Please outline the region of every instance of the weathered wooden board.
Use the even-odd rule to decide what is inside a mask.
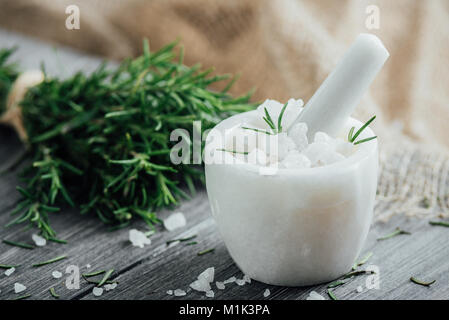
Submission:
[[[181,289],[186,290],[199,273],[212,266],[216,268],[216,280],[222,281],[232,276],[242,278],[242,274],[229,256],[211,216],[206,194],[204,190],[191,200],[183,203],[176,211],[182,211],[188,219],[188,226],[174,232],[160,231],[152,237],[152,244],[143,249],[132,247],[127,240],[129,228],[109,233],[94,217],[82,216],[74,208],[52,215],[52,222],[60,238],[70,241],[67,245],[51,243],[44,247],[32,250],[10,247],[0,242],[0,264],[22,264],[10,278],[0,273],[0,299],[11,299],[17,296],[13,291],[14,282],[19,282],[27,286],[26,293],[32,294],[32,299],[53,299],[47,290],[53,286],[63,299],[209,299],[197,292],[191,291],[184,297],[176,297],[165,294],[167,290]],[[368,264],[373,264],[379,268],[380,285],[378,289],[367,290],[365,286],[366,276],[355,278],[345,285],[334,290],[335,295],[340,299],[449,299],[449,229],[429,226],[428,221],[402,217],[395,217],[386,224],[377,223],[372,227],[363,253],[370,251],[374,253]],[[98,59],[90,58],[66,49],[53,50],[51,46],[0,30],[0,47],[19,45],[19,50],[15,57],[27,68],[38,68],[40,60],[45,60],[50,73],[59,73],[61,65],[65,66],[65,73],[69,74],[77,69],[91,70],[99,63]],[[262,299],[264,290],[269,287],[271,294],[267,299],[305,299],[312,289],[326,296],[326,285],[302,288],[273,287],[255,281],[242,287],[235,284],[227,285],[225,290],[215,290],[215,299]],[[70,290],[63,284],[64,278],[57,280],[50,275],[53,270],[64,272],[68,265],[79,266],[81,272],[112,268],[116,269],[115,278],[119,283],[115,290],[104,293],[102,297],[95,298],[92,293],[93,285],[81,280],[80,290]],[[15,186],[20,183],[17,174],[19,167],[0,176],[0,226],[4,225],[10,218],[9,214],[19,199]],[[11,130],[0,127],[0,170],[14,161],[24,149]],[[0,230],[0,239],[30,242],[33,230],[24,230],[20,226]],[[198,245],[188,246],[181,244],[167,246],[165,241],[197,233]],[[394,230],[398,226],[409,231],[412,235],[403,235],[384,241],[376,241],[378,237]],[[53,258],[60,255],[67,255],[68,259],[40,268],[31,268],[33,263]],[[412,275],[427,280],[438,280],[430,287],[424,287],[411,283],[409,279]],[[198,256],[198,251],[215,247],[214,253]],[[144,223],[136,222],[132,227],[145,230]],[[365,288],[361,294],[355,290],[359,285]],[[169,211],[160,212],[163,218]],[[90,269],[85,268],[87,264],[91,265]]]

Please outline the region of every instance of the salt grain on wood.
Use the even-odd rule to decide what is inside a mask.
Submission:
[[[46,239],[36,234],[33,234],[32,237],[32,239],[36,245],[37,246],[45,246],[46,244]]]
[[[53,278],[58,279],[62,277],[62,273],[58,271],[53,271],[52,274]]]
[[[94,296],[98,297],[102,295],[104,290],[102,289],[104,288],[94,287],[92,291]]]
[[[6,276],[9,276],[15,272],[15,268],[13,267],[8,269],[4,272],[5,277]]]
[[[187,293],[183,290],[181,289],[178,289],[174,290],[174,295],[179,297],[180,296],[185,296],[186,294]]]
[[[22,285],[24,284],[19,283],[15,283],[14,286],[14,292],[17,293],[15,294],[20,293],[26,290],[27,289],[26,286]]]
[[[264,297],[268,297],[271,293],[269,289],[266,289],[263,294]]]
[[[172,231],[179,228],[184,227],[186,224],[186,220],[184,214],[180,212],[176,213],[171,214],[168,218],[166,218],[163,222],[164,226],[168,231]]]

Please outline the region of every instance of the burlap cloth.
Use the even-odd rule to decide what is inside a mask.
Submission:
[[[70,46],[113,59],[139,54],[143,37],[149,38],[152,48],[157,49],[179,37],[186,48],[186,64],[201,62],[206,67],[215,66],[218,73],[241,73],[241,78],[233,89],[233,93],[240,93],[256,87],[255,100],[262,100],[269,97],[283,101],[291,97],[308,100],[335,65],[338,59],[360,32],[371,32],[379,35],[392,55],[356,113],[356,117],[366,121],[373,113],[378,116],[374,127],[381,143],[381,166],[376,214],[376,219],[385,220],[395,213],[424,216],[448,215],[449,209],[448,187],[449,183],[448,131],[449,113],[449,1],[445,0],[365,0],[170,0],[0,0],[0,26]],[[82,24],[80,30],[66,30],[65,25],[66,15],[65,8],[71,4],[79,5]],[[365,23],[368,16],[366,9],[368,5],[377,5],[380,13],[380,29],[368,30]]]

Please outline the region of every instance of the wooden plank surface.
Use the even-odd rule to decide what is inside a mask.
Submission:
[[[127,229],[109,232],[94,217],[82,216],[74,209],[52,215],[52,223],[61,238],[70,241],[65,245],[50,243],[45,247],[28,250],[0,244],[0,264],[21,264],[9,278],[0,272],[0,299],[12,299],[18,296],[14,292],[14,283],[19,282],[28,287],[24,293],[31,294],[33,299],[53,299],[48,291],[53,286],[62,299],[209,299],[199,292],[189,291],[188,285],[195,280],[198,274],[213,265],[216,272],[215,280],[222,281],[232,276],[243,277],[226,250],[211,215],[206,193],[202,191],[193,199],[185,202],[176,210],[184,213],[188,220],[187,226],[171,233],[160,229],[152,238],[152,244],[143,249],[132,247],[128,241],[128,232],[130,227],[145,230],[143,222],[137,222]],[[397,216],[387,223],[378,223],[372,226],[363,253],[370,251],[374,253],[368,264],[379,267],[380,289],[366,289],[366,276],[358,277],[333,291],[339,299],[449,299],[449,228],[429,226],[428,221]],[[99,59],[86,56],[64,48],[53,49],[51,45],[42,43],[19,35],[0,30],[0,47],[16,45],[20,48],[14,57],[26,68],[37,68],[42,60],[46,62],[48,73],[68,75],[75,70],[82,69],[88,71],[98,65]],[[272,292],[268,299],[305,299],[313,289],[326,297],[326,284],[317,286],[300,288],[274,287],[253,281],[243,286],[235,284],[227,285],[225,290],[217,290],[214,286],[215,299],[262,299],[264,290],[268,288]],[[115,268],[114,279],[119,282],[116,289],[106,292],[99,298],[92,295],[93,285],[81,280],[80,290],[68,290],[64,283],[66,275],[60,279],[54,279],[51,274],[54,269],[63,272],[69,264],[78,266],[81,272]],[[17,173],[21,168],[17,168],[0,176],[0,227],[10,220],[9,214],[19,199],[15,186],[20,183]],[[14,161],[24,149],[12,131],[0,126],[0,170]],[[23,230],[23,226],[0,230],[0,239],[30,242],[33,230]],[[197,234],[198,245],[186,246],[182,244],[167,246],[166,240]],[[412,233],[383,241],[376,241],[378,237],[389,233],[399,226]],[[60,255],[67,255],[68,259],[40,268],[31,268],[33,263],[53,258]],[[438,280],[430,287],[423,287],[410,282],[411,275],[426,280]],[[187,289],[187,295],[181,298],[168,295],[166,290]],[[210,248],[215,248],[214,253],[198,256],[197,252]],[[160,217],[165,217],[170,211],[160,211]],[[360,293],[355,290],[360,285],[365,289]],[[90,269],[86,268],[87,263],[91,265]]]

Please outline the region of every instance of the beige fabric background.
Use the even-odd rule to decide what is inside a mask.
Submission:
[[[146,36],[154,50],[179,37],[186,50],[186,64],[201,62],[206,67],[215,66],[218,73],[240,73],[241,77],[233,91],[239,94],[256,86],[255,100],[272,98],[284,101],[290,97],[301,98],[307,101],[332,69],[345,50],[360,32],[373,32],[379,36],[391,53],[391,57],[357,111],[356,116],[364,120],[374,114],[378,116],[375,127],[382,143],[379,203],[395,201],[392,210],[381,209],[384,218],[396,212],[410,212],[411,207],[422,213],[449,212],[448,181],[449,162],[447,154],[449,147],[448,131],[449,117],[449,0],[190,0],[0,0],[0,26],[55,42],[69,45],[84,51],[115,59],[138,54],[141,49],[141,39]],[[65,8],[70,4],[78,4],[81,12],[81,29],[68,31],[65,27]],[[365,25],[367,5],[377,5],[380,10],[380,30],[367,30]],[[431,209],[418,209],[423,196],[431,200]]]

